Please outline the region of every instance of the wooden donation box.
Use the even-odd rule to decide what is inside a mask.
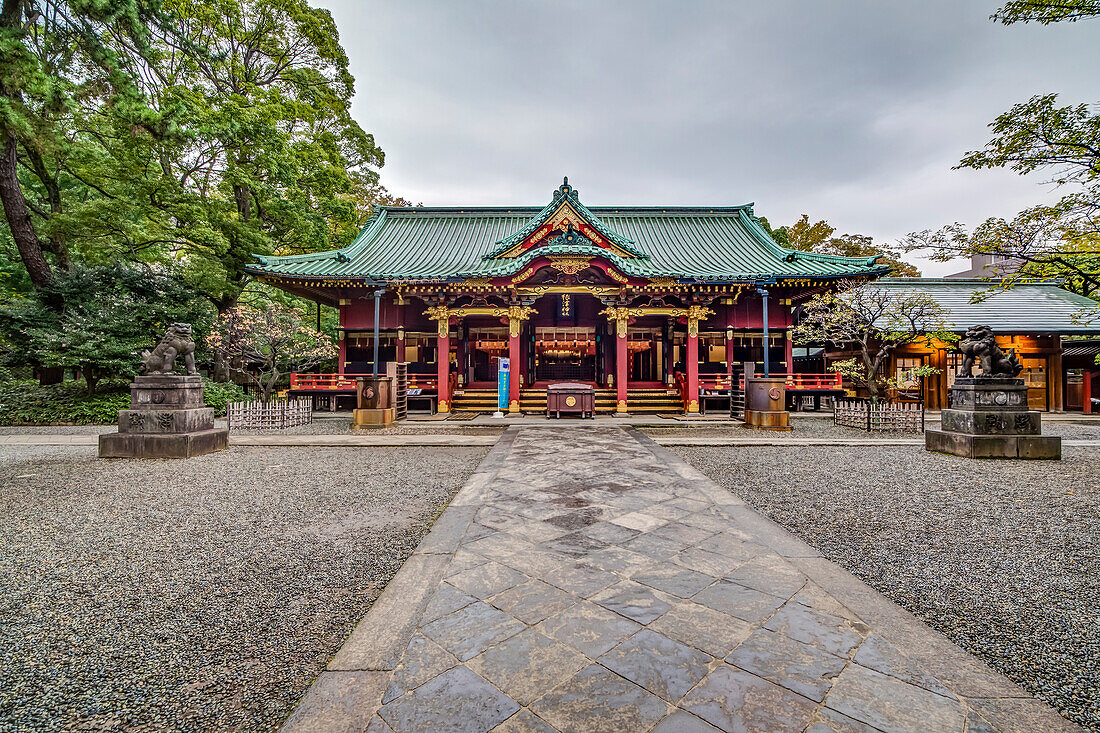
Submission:
[[[550,385],[547,389],[547,416],[554,415],[559,418],[563,414],[578,414],[582,417],[594,417],[594,406],[595,402],[594,389],[591,385],[576,383],[561,383]]]

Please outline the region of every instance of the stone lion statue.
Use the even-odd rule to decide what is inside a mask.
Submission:
[[[151,351],[146,350],[142,354],[143,363],[142,368],[142,373],[147,375],[170,374],[174,373],[175,362],[176,358],[182,355],[185,361],[186,373],[190,375],[197,374],[194,359],[195,344],[192,338],[192,329],[189,323],[174,323],[169,328],[155,348]]]
[[[1022,367],[1014,351],[1010,350],[1007,356],[996,344],[992,329],[988,326],[976,325],[967,329],[966,338],[959,343],[959,348],[963,355],[961,374],[968,377],[977,358],[981,368],[980,377],[1015,377],[1022,371]]]

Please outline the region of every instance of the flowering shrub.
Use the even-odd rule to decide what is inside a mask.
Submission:
[[[244,376],[259,389],[263,402],[269,401],[280,377],[292,371],[306,369],[336,356],[338,352],[330,337],[303,324],[294,310],[280,305],[270,304],[262,308],[244,305],[233,308],[220,315],[207,338],[208,348],[223,355],[231,369]]]

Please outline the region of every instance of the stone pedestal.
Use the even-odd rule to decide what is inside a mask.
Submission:
[[[941,410],[941,430],[927,430],[926,435],[926,450],[975,458],[1061,459],[1061,438],[1041,435],[1041,414],[1027,409],[1027,388],[1021,378],[984,378],[957,378],[952,389],[952,408]]]
[[[786,399],[785,395],[786,379],[782,378],[747,376],[745,382],[745,409],[744,413],[745,425],[753,428],[775,430],[790,430],[789,413],[785,408]]]
[[[145,375],[137,377],[131,385],[131,401],[129,409],[119,411],[119,429],[117,433],[104,434],[99,437],[99,456],[111,458],[186,458],[225,449],[228,445],[228,429],[214,427],[214,410],[204,406],[201,378],[196,375]]]

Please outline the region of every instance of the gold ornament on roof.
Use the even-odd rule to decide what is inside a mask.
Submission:
[[[550,263],[550,267],[570,275],[574,275],[588,268],[592,258],[572,256],[554,256],[549,256]]]

